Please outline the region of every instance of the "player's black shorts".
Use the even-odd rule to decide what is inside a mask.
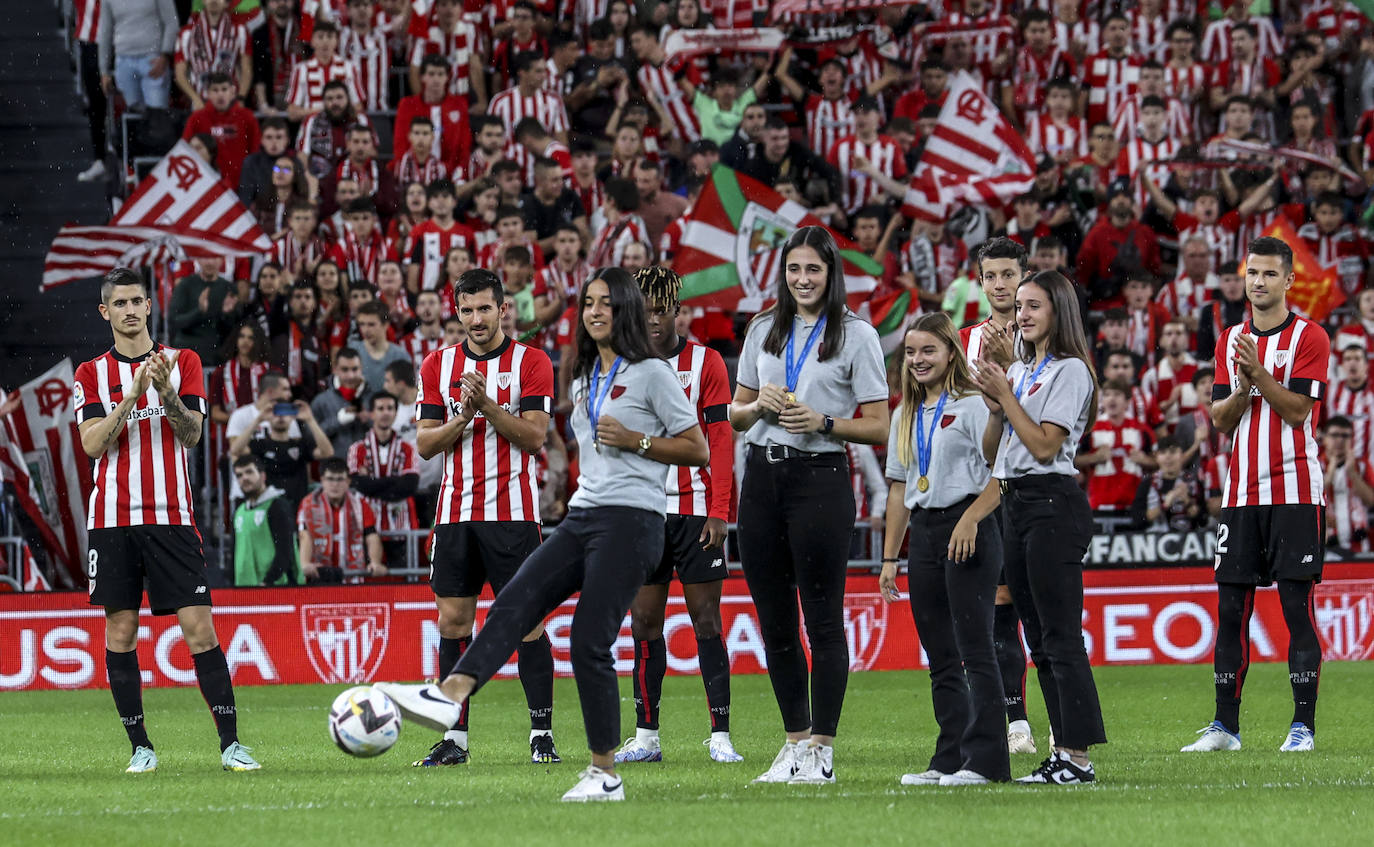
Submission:
[[[532,521],[483,521],[443,524],[435,527],[431,548],[430,584],[437,597],[474,597],[480,594],[484,583],[490,582],[494,593],[499,593],[514,575],[524,561],[538,546],[541,540],[539,525]]]
[[[212,604],[201,537],[196,527],[144,525],[90,530],[87,564],[90,604],[114,610],[139,609],[146,586],[148,605],[154,615],[171,614],[183,607]]]
[[[1320,580],[1324,559],[1325,516],[1323,506],[1296,504],[1286,505],[1230,507],[1221,509],[1216,552],[1214,559],[1215,579],[1218,583],[1267,586],[1276,580]]]
[[[722,546],[705,551],[700,540],[707,518],[699,516],[668,515],[666,519],[664,551],[658,566],[648,575],[644,585],[663,585],[670,582],[675,570],[682,584],[696,584],[722,580],[727,576]]]

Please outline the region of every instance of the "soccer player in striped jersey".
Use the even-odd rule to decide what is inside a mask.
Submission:
[[[1294,281],[1292,248],[1269,236],[1251,241],[1246,261],[1245,287],[1252,309],[1251,321],[1224,330],[1216,346],[1212,415],[1218,429],[1233,436],[1233,447],[1225,478],[1214,569],[1218,588],[1218,628],[1214,651],[1215,718],[1184,751],[1240,750],[1239,715],[1242,689],[1250,660],[1250,618],[1255,607],[1255,587],[1275,582],[1290,639],[1288,666],[1295,707],[1291,726],[1279,750],[1287,752],[1314,750],[1315,713],[1322,651],[1315,627],[1312,596],[1324,563],[1325,507],[1323,471],[1313,430],[1326,389],[1330,342],[1322,326],[1290,311],[1285,296]]]
[[[360,110],[373,111],[385,111],[389,109],[388,91],[390,66],[390,54],[386,33],[373,25],[374,3],[370,0],[347,0],[347,25],[341,30],[338,51],[340,56],[354,66],[359,80],[361,97]]]
[[[156,771],[158,761],[145,727],[137,649],[139,609],[145,585],[153,615],[177,614],[182,637],[190,651],[197,681],[219,731],[222,767],[227,770],[253,770],[261,767],[238,741],[236,706],[229,669],[214,629],[204,553],[194,517],[187,451],[199,443],[207,407],[200,356],[190,349],[170,349],[152,341],[148,330],[151,302],[139,273],[122,267],[106,274],[101,287],[100,313],[113,331],[114,347],[77,368],[71,396],[84,452],[95,462],[93,487],[87,512],[89,604],[104,607],[106,619],[106,667],[112,694],[133,751],[126,773]]]
[[[453,290],[468,340],[428,355],[422,366],[417,404],[417,444],[422,459],[442,454],[445,461],[431,549],[431,583],[439,613],[439,676],[446,677],[471,643],[477,599],[485,582],[498,594],[540,542],[538,499],[534,457],[545,441],[553,398],[553,369],[546,353],[508,337],[500,328],[501,317],[514,305],[506,302],[500,278],[486,269],[472,269],[461,274]],[[519,677],[524,688],[531,721],[530,749],[533,763],[559,763],[552,736],[553,662],[550,643],[541,624],[525,636],[518,649]],[[416,766],[456,765],[468,761],[468,710],[465,704],[458,721]]]
[[[665,613],[670,584],[675,571],[680,582],[697,642],[700,671],[705,685],[712,733],[705,743],[714,762],[738,762],[744,759],[734,750],[729,733],[730,693],[729,658],[721,632],[720,595],[726,572],[723,547],[733,485],[733,441],[728,419],[730,389],[725,364],[718,352],[679,336],[674,325],[681,308],[678,295],[682,280],[673,270],[653,265],[634,274],[645,299],[649,339],[656,352],[670,363],[696,411],[710,447],[709,467],[672,467],[667,474],[667,524],[662,557],[639,591],[631,608],[631,626],[635,644],[633,687],[637,721],[636,736],[627,740],[615,756],[615,762],[662,761],[659,733],[660,694],[666,670]]]

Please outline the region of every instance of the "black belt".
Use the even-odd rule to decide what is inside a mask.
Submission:
[[[999,480],[999,486],[1003,496],[1012,490],[1043,489],[1057,485],[1063,485],[1064,481],[1072,480],[1069,476],[1062,474],[1034,474],[1015,478]]]
[[[832,454],[809,451],[805,451],[787,445],[769,444],[764,446],[756,445],[750,445],[751,454],[762,458],[770,464],[776,464],[786,460],[815,458]],[[833,454],[838,456],[838,452]]]

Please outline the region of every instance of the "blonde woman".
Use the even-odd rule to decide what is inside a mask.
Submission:
[[[896,578],[902,541],[910,530],[908,561],[909,598],[920,641],[928,656],[933,709],[939,728],[935,751],[925,772],[903,775],[901,784],[958,786],[1010,780],[1009,755],[1003,732],[1004,703],[993,638],[994,603],[1003,548],[996,512],[1001,493],[981,448],[989,412],[962,351],[957,330],[948,315],[936,312],[916,319],[905,333],[900,403],[889,438],[886,475],[890,481],[880,587],[887,602],[899,600]]]

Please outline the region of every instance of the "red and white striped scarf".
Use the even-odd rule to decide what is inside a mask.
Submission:
[[[361,195],[372,196],[376,192],[378,185],[378,166],[375,159],[368,162],[367,170],[360,170],[353,165],[350,159],[345,158],[340,164],[337,171],[337,180],[352,179],[358,182]]]
[[[225,409],[231,412],[238,408],[239,389],[246,377],[251,394],[255,399],[258,395],[260,377],[267,372],[267,364],[261,362],[253,363],[245,370],[236,357],[224,365],[223,372],[223,396],[219,399]]]

